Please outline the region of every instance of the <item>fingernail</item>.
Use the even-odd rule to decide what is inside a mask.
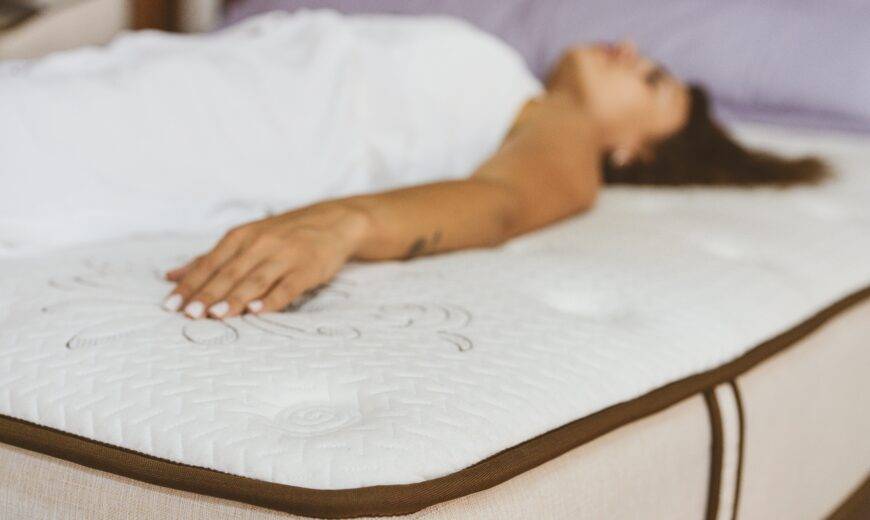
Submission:
[[[254,300],[248,303],[247,307],[249,311],[253,312],[254,313],[259,313],[263,308],[263,303],[262,301],[258,299],[259,300]]]
[[[222,301],[211,306],[208,311],[210,315],[216,318],[222,318],[229,310],[229,305],[226,301]]]
[[[182,301],[181,295],[177,294],[172,294],[164,300],[163,304],[163,308],[169,311],[173,312],[178,311],[181,305]]]
[[[184,310],[185,314],[192,318],[197,319],[201,317],[203,313],[204,309],[204,304],[198,301],[193,301],[186,306]]]

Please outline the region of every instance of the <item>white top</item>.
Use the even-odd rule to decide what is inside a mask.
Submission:
[[[330,11],[303,11],[296,14],[273,12],[211,35],[181,36],[149,31],[124,35],[106,47],[75,50],[39,60],[0,64],[0,226],[0,249],[12,250],[166,230],[225,230],[229,225],[321,199],[467,175],[497,147],[524,102],[542,90],[517,53],[502,42],[462,21],[444,17],[346,16]]]
[[[295,312],[195,322],[159,307],[170,287],[158,271],[202,250],[211,240],[157,237],[88,246],[30,259],[0,260],[0,413],[173,461],[282,484],[329,489],[416,482],[447,475],[552,429],[690,375],[720,365],[812,315],[821,308],[870,283],[870,138],[855,142],[763,132],[755,135],[785,151],[820,151],[830,158],[842,177],[825,185],[787,190],[610,188],[604,191],[595,210],[497,248],[396,262],[349,265],[334,283]]]

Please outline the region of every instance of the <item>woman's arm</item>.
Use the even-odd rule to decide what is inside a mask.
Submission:
[[[498,151],[468,179],[433,183],[419,186],[328,201],[241,226],[229,232],[211,251],[166,276],[179,284],[167,300],[166,307],[175,310],[185,305],[185,312],[193,318],[207,313],[220,318],[241,314],[246,308],[254,312],[282,309],[307,290],[329,281],[349,259],[378,260],[405,258],[451,250],[493,245],[587,209],[593,204],[599,184],[598,157],[582,124],[575,118],[556,115],[538,117],[514,131]]]

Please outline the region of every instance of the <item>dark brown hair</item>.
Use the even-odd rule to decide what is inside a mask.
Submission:
[[[687,123],[675,134],[655,145],[651,159],[634,161],[628,165],[617,167],[605,156],[603,168],[605,183],[618,183],[674,185],[698,184],[703,185],[740,185],[749,186],[766,184],[784,186],[799,184],[818,183],[830,174],[827,165],[817,157],[786,158],[762,151],[748,149],[742,146],[718,123],[711,117],[708,95],[702,86],[690,85],[690,112]]]

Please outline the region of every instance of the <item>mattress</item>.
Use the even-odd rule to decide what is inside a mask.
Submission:
[[[302,515],[348,517],[406,514],[491,488],[690,399],[703,403],[710,422],[710,480],[720,489],[724,467],[735,468],[723,445],[739,411],[737,392],[721,395],[731,384],[808,337],[870,296],[870,140],[745,126],[742,137],[785,153],[813,150],[829,158],[839,175],[826,185],[785,190],[610,188],[594,211],[499,247],[402,262],[349,265],[332,283],[285,313],[196,322],[162,310],[159,303],[169,288],[160,272],[208,246],[211,237],[143,236],[0,261],[0,441],[140,481]],[[870,468],[870,452],[855,454],[852,474]],[[859,401],[853,415],[867,422]],[[707,512],[724,507],[707,499]]]

